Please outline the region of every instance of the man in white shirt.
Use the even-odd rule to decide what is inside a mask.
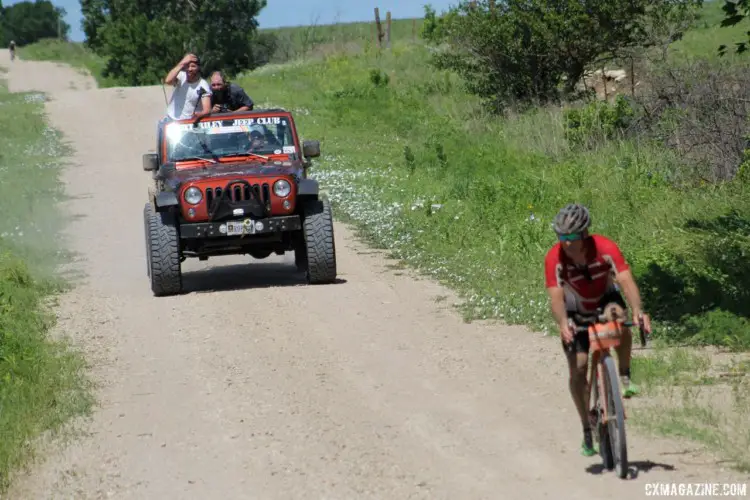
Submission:
[[[169,118],[174,120],[196,118],[207,115],[211,112],[211,88],[201,76],[199,59],[193,54],[187,54],[167,75],[164,82],[175,87],[167,109],[167,114]]]

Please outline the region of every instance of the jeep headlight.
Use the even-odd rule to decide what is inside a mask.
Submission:
[[[201,190],[195,187],[189,187],[184,193],[184,198],[187,203],[194,205],[196,205],[202,201],[203,196]]]
[[[288,196],[291,191],[291,187],[288,181],[282,179],[277,181],[273,186],[274,194],[279,197],[283,198]]]

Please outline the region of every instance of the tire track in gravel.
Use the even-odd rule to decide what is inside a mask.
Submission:
[[[717,482],[748,478],[722,469],[678,442],[628,435],[631,461],[668,465],[648,467],[635,480],[622,482],[610,474],[593,474],[600,461],[578,455],[579,424],[567,392],[566,368],[558,343],[515,327],[463,322],[457,314],[436,304],[434,296],[454,296],[431,281],[386,272],[387,259],[356,241],[346,225],[335,225],[341,285],[308,287],[295,276],[292,256],[255,261],[241,256],[183,263],[188,294],[160,299],[152,297],[146,277],[142,217],[150,177],[141,169],[140,155],[154,147],[156,122],[165,108],[161,87],[99,89],[75,71],[57,64],[19,61],[9,64],[4,50],[0,63],[9,67],[10,90],[43,90],[51,95],[46,107],[50,120],[76,148],[74,163],[64,175],[69,193],[75,198],[64,207],[75,217],[67,230],[70,247],[82,257],[76,265],[86,273],[85,279],[61,300],[59,328],[85,347],[92,361],[101,403],[83,438],[48,452],[48,457],[16,480],[10,498],[403,498],[643,498],[646,481]]]

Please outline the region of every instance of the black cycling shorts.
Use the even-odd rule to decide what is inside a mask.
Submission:
[[[575,333],[573,341],[569,344],[567,344],[561,339],[563,350],[567,353],[572,354],[573,352],[580,353],[588,353],[590,348],[589,335],[587,331]],[[605,294],[600,301],[598,307],[602,308],[611,303],[615,303],[619,305],[625,310],[627,310],[627,306],[624,299],[619,291],[613,289]],[[568,311],[568,314],[570,318],[576,311]]]

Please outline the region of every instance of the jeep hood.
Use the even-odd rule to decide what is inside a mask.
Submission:
[[[207,165],[181,170],[173,170],[166,175],[165,182],[175,189],[184,183],[204,180],[215,179],[220,180],[241,177],[272,177],[293,175],[300,178],[300,173],[303,168],[301,162],[286,162],[280,164],[265,163],[250,161],[246,162],[205,164]]]

